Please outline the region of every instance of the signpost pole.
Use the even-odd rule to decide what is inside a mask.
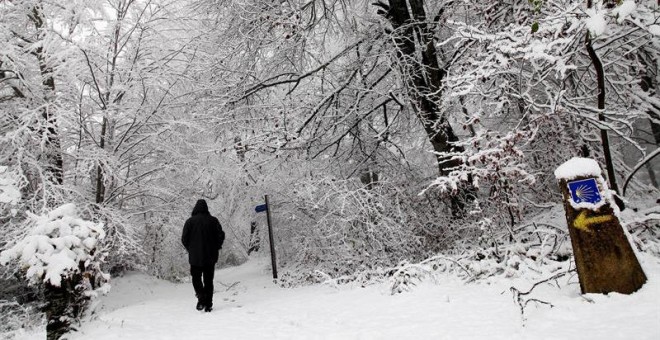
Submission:
[[[276,257],[274,241],[271,219],[271,207],[269,203],[268,195],[265,195],[265,199],[267,218],[268,229],[270,249],[271,253],[271,259],[273,278],[277,279],[278,275],[277,272]]]

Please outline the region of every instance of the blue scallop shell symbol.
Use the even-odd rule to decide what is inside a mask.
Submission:
[[[572,200],[577,204],[585,202],[588,203],[595,204],[603,200],[599,191],[598,186],[594,178],[590,178],[588,179],[580,180],[569,182],[568,185]]]

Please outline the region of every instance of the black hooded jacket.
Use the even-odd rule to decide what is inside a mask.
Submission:
[[[192,216],[186,221],[184,226],[181,240],[189,255],[189,263],[193,266],[213,266],[218,260],[218,252],[221,248],[224,241],[225,235],[219,222],[214,216],[210,215],[206,201],[200,198],[197,202],[192,212]]]

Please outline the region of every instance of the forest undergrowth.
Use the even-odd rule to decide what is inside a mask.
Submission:
[[[541,282],[553,277],[572,275],[577,279],[570,238],[566,226],[563,207],[558,204],[546,207],[533,216],[513,227],[502,228],[495,233],[484,221],[461,227],[473,229],[473,234],[469,237],[454,239],[444,244],[444,249],[417,255],[418,260],[406,258],[394,263],[395,258],[381,259],[370,264],[363,262],[356,266],[349,263],[341,268],[341,262],[317,263],[314,268],[300,264],[286,271],[278,281],[281,286],[288,287],[310,284],[317,284],[363,286],[375,284],[386,284],[391,294],[407,292],[423,281],[439,282],[448,274],[456,277],[468,284],[484,282],[491,278],[503,278],[508,279],[523,278],[531,282]],[[627,209],[621,213],[622,225],[628,232],[629,239],[637,252],[643,252],[660,258],[660,210],[656,205],[651,207]]]

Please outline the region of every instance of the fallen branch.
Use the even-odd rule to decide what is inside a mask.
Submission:
[[[525,326],[526,318],[524,313],[526,307],[529,302],[534,302],[542,304],[549,305],[551,309],[553,306],[550,302],[544,301],[534,298],[523,298],[532,293],[533,290],[540,285],[559,278],[564,276],[577,270],[574,269],[570,269],[570,270],[563,272],[558,273],[550,277],[537,282],[527,291],[525,292],[520,291],[518,288],[511,286],[510,290],[513,294],[514,302],[519,306],[521,314],[523,326]]]

